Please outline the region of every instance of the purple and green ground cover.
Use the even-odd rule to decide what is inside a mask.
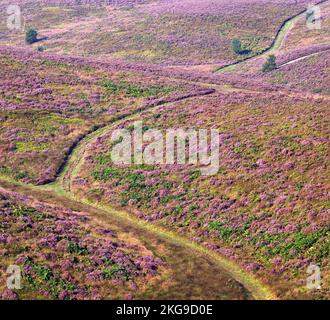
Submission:
[[[179,99],[183,96],[202,93],[206,89],[166,78],[145,76],[139,72],[120,70],[116,68],[105,69],[101,67],[70,63],[59,59],[53,60],[49,56],[49,60],[41,54],[31,54],[2,48],[0,55],[1,74],[0,93],[0,117],[2,124],[0,130],[0,170],[2,174],[11,176],[20,181],[41,184],[53,181],[65,158],[77,141],[95,129],[131,113],[137,112],[153,105]]]
[[[62,5],[55,6],[53,1],[32,2],[28,1],[21,3],[25,24],[39,29],[41,37],[48,37],[45,41],[35,44],[35,48],[41,44],[47,50],[53,52],[107,58],[119,58],[132,61],[162,64],[184,65],[216,64],[220,66],[248,56],[254,55],[270,46],[282,22],[291,16],[305,9],[311,1],[280,0],[276,1],[264,0],[237,0],[233,1],[193,0],[174,1],[161,0],[157,1],[93,1],[79,5],[74,1],[61,1]],[[24,45],[21,32],[8,32],[4,24],[3,29],[2,43],[17,45]],[[231,41],[235,38],[241,39],[246,54],[234,54],[231,48]]]
[[[12,264],[18,265],[22,269],[21,290],[11,290],[5,287],[5,278],[1,277],[0,283],[1,299],[55,299],[68,300],[77,299],[81,300],[90,299],[132,299],[138,290],[140,295],[146,287],[157,277],[164,264],[159,258],[155,256],[136,240],[127,235],[124,242],[113,229],[105,229],[85,213],[37,201],[30,197],[0,189],[0,248],[1,274],[6,275],[6,266]]]
[[[206,245],[231,259],[239,261],[245,268],[256,273],[275,288],[281,297],[309,297],[305,289],[305,269],[313,261],[321,266],[325,273],[328,265],[329,239],[329,186],[328,161],[329,129],[327,125],[329,117],[328,103],[299,98],[291,98],[277,94],[232,94],[217,94],[197,99],[192,99],[142,115],[134,120],[142,120],[146,131],[150,128],[217,128],[221,131],[220,169],[217,175],[209,177],[201,176],[197,166],[168,165],[162,166],[137,165],[119,167],[111,163],[110,146],[111,132],[99,138],[86,153],[84,165],[74,183],[75,192],[92,200],[125,208],[142,219],[165,226]],[[132,128],[132,120],[121,123],[119,127]],[[319,291],[314,297],[326,297],[326,291]]]
[[[283,21],[306,8],[310,1],[270,0],[199,1],[195,0],[124,1],[20,1],[25,24],[37,28],[43,40],[29,46],[24,43],[24,32],[8,31],[4,23],[0,24],[0,93],[0,176],[24,184],[44,185],[55,181],[79,143],[99,128],[115,123],[82,152],[82,162],[70,174],[70,195],[124,210],[155,227],[159,226],[181,235],[228,259],[255,276],[283,299],[302,298],[329,299],[329,126],[329,13],[329,2],[322,4],[322,29],[307,31],[305,18],[298,19],[289,29],[280,47],[275,50],[278,68],[268,73],[261,73],[266,54],[222,73],[210,73],[217,67],[257,54],[269,46]],[[201,267],[197,277],[196,269],[191,268],[191,256],[185,259],[186,267],[175,255],[169,276],[168,265],[145,247],[141,235],[135,237],[104,226],[105,217],[94,218],[93,213],[73,210],[68,203],[54,205],[26,196],[23,189],[15,193],[0,189],[0,227],[1,275],[9,263],[18,263],[24,270],[24,290],[17,293],[4,289],[3,276],[0,281],[3,299],[78,299],[171,297],[179,291],[165,280],[169,278],[182,289],[182,298],[218,298],[217,288],[207,289],[209,295],[201,295],[194,282],[199,277],[226,290],[220,298],[243,299],[248,297],[240,286],[210,265]],[[217,128],[220,132],[220,170],[215,176],[201,177],[198,165],[155,165],[115,166],[110,159],[110,136],[115,128],[132,128],[133,120],[143,120],[144,129],[191,128]],[[306,269],[311,264],[319,265],[322,273],[322,290],[306,289]],[[234,54],[231,48],[232,38],[241,39],[246,53]],[[172,278],[176,271],[185,279],[184,285]],[[10,1],[1,1],[0,8],[5,10]],[[60,187],[58,181],[47,190]],[[158,249],[166,246],[155,241]]]

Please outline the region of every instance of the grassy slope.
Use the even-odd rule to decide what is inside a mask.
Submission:
[[[43,55],[25,58],[17,54],[12,56],[3,51],[0,57],[0,65],[2,69],[0,91],[0,117],[2,124],[0,131],[0,171],[14,177],[19,180],[41,184],[53,180],[70,150],[83,136],[92,131],[128,114],[136,112],[161,99],[167,100],[176,97],[184,96],[188,93],[198,92],[198,87],[173,81],[166,78],[145,76],[140,73],[131,71],[106,70],[102,68],[78,65],[65,62],[44,59]]]
[[[227,74],[235,74],[253,79],[264,79],[265,82],[279,86],[288,89],[302,90],[316,94],[329,95],[329,72],[328,53],[322,53],[322,51],[329,49],[329,43],[328,39],[329,31],[329,17],[330,3],[327,1],[320,5],[322,18],[321,29],[317,30],[311,30],[306,27],[305,13],[287,22],[284,26],[271,49],[263,54],[245,62],[235,65],[220,69],[221,72]],[[263,64],[271,53],[277,57],[278,65],[315,52],[320,52],[320,54],[297,62],[274,71],[268,74],[262,74],[261,70]]]
[[[304,3],[295,4],[291,2],[277,3],[252,1],[248,4],[244,1],[238,1],[232,4],[227,2],[215,4],[209,1],[199,1],[184,3],[167,10],[166,4],[157,1],[150,4],[139,5],[131,8],[123,7],[72,6],[66,7],[51,7],[43,6],[41,10],[37,3],[23,8],[26,25],[33,26],[39,30],[41,35],[49,38],[45,41],[34,45],[42,45],[52,52],[127,59],[132,61],[173,64],[196,64],[215,63],[224,64],[242,58],[231,51],[231,42],[233,38],[241,39],[246,49],[251,51],[246,56],[256,54],[270,45],[274,36],[282,21],[304,8]],[[2,39],[2,43],[14,45],[24,45],[23,33],[8,32],[3,25],[4,33]],[[186,6],[182,13],[180,5]]]
[[[132,239],[136,238],[148,249],[165,261],[167,270],[162,277],[151,283],[145,283],[145,290],[134,293],[137,299],[209,299],[245,299],[251,297],[240,285],[232,279],[232,275],[248,287],[254,297],[263,299],[272,297],[271,293],[250,276],[242,272],[231,263],[211,253],[199,246],[193,245],[188,241],[170,232],[150,226],[129,216],[124,211],[119,211],[80,199],[76,201],[73,196],[63,191],[59,186],[48,188],[33,187],[24,186],[1,179],[1,185],[8,190],[14,190],[33,197],[46,203],[59,204],[73,210],[87,212],[104,228],[110,228],[122,234],[122,239]],[[229,271],[224,271],[227,267],[231,267]]]
[[[145,126],[155,128],[154,119],[157,114],[157,128],[188,126],[218,127],[226,138],[221,148],[220,171],[216,176],[208,178],[195,176],[196,168],[190,166],[176,169],[167,167],[141,166],[119,168],[106,161],[99,162],[95,159],[106,159],[109,133],[98,139],[89,141],[77,155],[78,159],[85,156],[85,161],[72,162],[71,175],[62,176],[71,181],[71,190],[83,197],[88,197],[92,201],[121,206],[146,219],[197,239],[215,244],[219,248],[228,248],[227,254],[255,272],[277,289],[282,297],[303,297],[313,293],[305,292],[303,281],[305,264],[314,261],[326,269],[325,254],[329,244],[327,240],[328,229],[324,219],[329,206],[326,198],[327,178],[322,168],[327,165],[326,148],[328,132],[326,128],[327,104],[273,95],[236,95],[237,102],[233,96],[211,96],[194,101],[190,100],[162,110],[156,110],[141,116]],[[143,180],[136,185],[131,178],[134,174]],[[168,196],[158,196],[165,188]],[[110,167],[113,173],[103,175]],[[126,126],[130,126],[130,121],[125,121]],[[311,222],[314,229],[308,229]],[[309,112],[301,114],[302,109]],[[270,100],[274,105],[267,105]],[[193,203],[197,208],[191,209]],[[286,109],[280,110],[284,104]]]
[[[307,142],[307,144],[305,145],[309,146],[314,145],[314,141],[316,145],[316,149],[314,150],[313,148],[315,147],[310,147],[313,149],[309,150],[309,151],[316,152],[316,153],[321,152],[320,156],[321,154],[322,156],[323,149],[322,150],[318,150],[317,147],[319,140],[318,142],[318,138],[322,138],[322,135],[324,138],[324,132],[320,131],[319,134],[315,134],[317,135],[313,137],[312,141]],[[237,119],[241,119],[241,115],[233,113],[233,123],[237,123]],[[292,135],[296,135],[297,133],[298,131],[298,141],[301,137],[300,134],[302,133],[298,130],[297,132],[295,130],[292,134]],[[291,142],[293,143],[292,146],[293,148],[297,146],[290,140],[292,138],[288,137],[291,138],[289,139],[290,141],[288,142],[290,147],[291,147]],[[285,132],[287,131],[284,131],[288,128],[280,127],[280,133]],[[106,209],[110,211],[114,214],[117,214],[117,212],[109,208]],[[61,44],[55,44],[59,46],[59,48],[63,48],[63,43]],[[321,124],[317,124],[318,129],[322,127],[322,126],[325,127]],[[299,292],[296,292],[292,294],[294,295],[298,295],[302,293]],[[300,189],[302,186],[299,182],[299,186],[296,187]],[[311,176],[308,176],[308,173],[306,179],[310,179]],[[302,209],[306,208],[304,204],[303,203]],[[292,27],[291,25],[288,25],[288,29]],[[133,59],[137,58],[135,57],[137,56],[133,55]],[[280,122],[284,121],[282,120],[284,119],[280,118]],[[322,168],[320,166],[320,172],[322,172]],[[305,128],[306,127],[305,125],[306,123],[302,126]],[[79,168],[78,167],[75,173],[77,173],[77,172]],[[289,112],[291,109],[291,105],[289,108]],[[310,108],[314,109],[314,105]],[[320,201],[324,198],[320,197]],[[317,109],[316,111],[315,110],[316,114],[318,113]],[[148,57],[148,59],[154,57],[150,56],[152,57]],[[322,163],[322,158],[321,156],[321,160],[319,159]],[[270,121],[273,119],[271,116]],[[218,101],[220,101],[222,102],[220,98]],[[209,123],[209,119],[205,119],[208,121]],[[304,118],[302,122],[305,122]],[[308,152],[308,147],[305,152],[307,151]],[[249,287],[253,289],[253,286]],[[257,117],[260,116],[258,113]],[[228,129],[227,126],[224,128]],[[287,137],[283,137],[284,139]],[[244,106],[243,110],[245,108]],[[258,201],[255,202],[258,203]],[[255,291],[258,292],[258,290]],[[278,48],[280,47],[279,45]],[[71,50],[70,48],[69,51]],[[321,113],[323,112],[322,110]],[[252,121],[251,123],[253,124]],[[308,124],[307,127],[309,126]],[[281,38],[283,38],[282,36]],[[138,59],[140,59],[139,57]],[[290,292],[289,294],[291,294]],[[284,34],[283,35],[284,37]],[[15,43],[15,40],[14,41]],[[271,98],[270,99],[271,101]],[[239,118],[236,118],[237,117]],[[124,172],[123,173],[124,175]],[[313,173],[314,175],[314,172]],[[314,203],[313,204],[314,206]]]

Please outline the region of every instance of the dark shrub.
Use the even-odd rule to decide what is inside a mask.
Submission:
[[[232,42],[232,47],[233,51],[237,54],[241,54],[242,50],[242,45],[240,41],[241,40],[235,39],[233,39]]]
[[[28,44],[32,44],[36,42],[37,40],[37,36],[38,34],[36,30],[32,28],[29,28],[26,32],[25,39]]]
[[[269,72],[275,70],[277,67],[276,61],[276,57],[274,55],[270,55],[267,59],[267,60],[264,64],[262,68],[262,70],[265,74],[265,72]]]

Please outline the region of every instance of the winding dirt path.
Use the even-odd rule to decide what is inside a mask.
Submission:
[[[112,211],[108,208],[100,208],[95,204],[89,204],[84,201],[74,199],[73,195],[58,189],[19,184],[9,181],[0,180],[0,191],[13,192],[26,195],[36,201],[70,209],[75,211],[88,213],[90,218],[106,229],[115,230],[123,241],[128,241],[136,239],[149,251],[154,255],[162,258],[165,263],[164,270],[160,272],[159,276],[152,285],[146,284],[149,289],[142,292],[137,291],[134,299],[170,299],[185,300],[192,299],[221,300],[226,299],[233,300],[249,300],[254,298],[246,288],[220,267],[218,262],[192,246],[187,246],[188,241],[173,235],[173,237],[159,229],[153,230],[148,226],[144,226],[139,220],[133,221],[124,212]]]
[[[254,276],[240,267],[234,262],[209,249],[205,246],[197,243],[170,230],[155,224],[141,220],[126,211],[96,203],[92,203],[85,198],[77,197],[71,190],[71,185],[84,161],[85,150],[99,137],[106,133],[116,124],[134,117],[140,112],[159,108],[165,105],[193,98],[190,96],[177,99],[173,102],[161,103],[128,115],[85,136],[72,150],[55,182],[47,185],[39,186],[29,185],[16,182],[9,178],[0,176],[0,186],[5,189],[32,196],[41,201],[58,204],[74,210],[84,211],[89,213],[99,221],[110,227],[114,226],[141,240],[147,248],[164,258],[171,271],[171,287],[161,292],[160,296],[155,297],[151,296],[135,297],[139,299],[214,299],[218,300],[225,299],[248,299],[269,300],[276,299],[275,294]],[[226,88],[219,86],[212,90],[208,91],[200,95],[210,94],[216,91],[228,92]],[[160,254],[159,247],[163,248]]]
[[[219,274],[218,280],[213,279],[212,283],[222,281],[222,275],[227,275],[245,288],[247,297],[258,299],[276,299],[275,294],[250,273],[241,269],[235,262],[221,256],[217,253],[200,244],[194,242],[158,225],[147,222],[137,218],[128,212],[109,206],[102,205],[98,203],[92,203],[85,198],[77,197],[72,191],[71,185],[84,162],[84,157],[86,149],[96,141],[100,137],[108,132],[113,126],[136,116],[136,113],[131,115],[97,130],[85,137],[76,147],[70,155],[66,164],[55,182],[51,184],[39,187],[46,191],[51,191],[63,197],[89,206],[107,213],[110,216],[128,225],[131,231],[139,234],[144,233],[152,234],[153,238],[167,239],[169,245],[177,245],[182,246],[186,250],[194,252],[198,256],[202,256],[217,266]],[[147,110],[157,109],[173,102],[154,106]],[[207,293],[207,287],[211,284],[206,280],[204,283],[204,289]],[[218,287],[218,292],[222,291],[221,287]],[[190,99],[190,98],[181,99],[180,101]]]
[[[160,244],[167,248],[165,255],[169,264],[174,272],[174,287],[159,298],[170,299],[187,299],[191,298],[210,299],[233,298],[233,294],[242,299],[276,299],[275,293],[250,273],[244,270],[231,260],[227,259],[203,246],[160,226],[139,219],[123,210],[119,210],[113,207],[90,202],[84,198],[78,198],[72,191],[71,184],[83,163],[85,151],[96,139],[104,134],[109,130],[119,121],[127,120],[137,113],[127,115],[122,119],[101,128],[87,135],[75,146],[63,165],[56,181],[50,185],[37,186],[18,184],[0,177],[0,183],[6,189],[13,190],[27,194],[43,200],[62,204],[76,210],[87,211],[105,223],[120,226],[123,230],[143,240],[148,247],[154,247]],[[281,47],[286,35],[298,19],[302,17],[307,11],[303,11],[282,24],[271,46],[262,53],[217,69],[217,71],[223,71],[246,62],[246,61],[258,58],[274,53]],[[216,91],[229,92],[225,87],[204,83],[202,85],[208,85]],[[287,63],[282,66],[299,61],[306,56]],[[148,108],[158,108],[165,103]],[[244,89],[236,88],[233,90],[244,91]],[[317,4],[321,4],[329,0],[323,0]],[[181,101],[191,97],[182,97]]]
[[[216,69],[215,72],[221,72],[230,71],[234,68],[240,65],[253,60],[263,58],[267,58],[269,55],[278,53],[282,46],[288,33],[289,33],[298,21],[306,15],[307,9],[289,18],[283,22],[270,46],[262,52],[253,56],[239,60]],[[315,5],[322,5],[330,0],[323,0],[316,3]]]
[[[329,52],[330,50],[330,49],[324,49],[326,50],[321,50],[317,52],[316,52],[306,55],[300,57],[287,62],[282,64],[278,66],[277,65],[277,69],[279,69],[288,65],[290,65],[303,60],[307,59],[307,58],[315,56],[321,54],[325,52]]]

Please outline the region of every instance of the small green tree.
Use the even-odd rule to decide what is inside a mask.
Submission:
[[[38,34],[36,30],[32,28],[30,28],[26,31],[25,38],[25,39],[28,44],[32,44],[36,42],[37,40],[37,36]]]
[[[276,69],[277,67],[276,61],[276,57],[274,55],[270,55],[267,59],[267,60],[264,64],[262,68],[262,72],[264,72],[264,73],[272,71]]]
[[[232,49],[236,54],[240,54],[242,51],[242,45],[239,39],[233,39],[232,42]]]

